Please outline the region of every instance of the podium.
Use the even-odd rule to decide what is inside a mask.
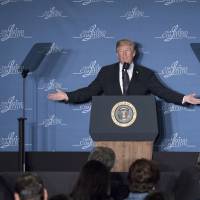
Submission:
[[[94,96],[92,100],[92,106],[90,120],[90,134],[95,143],[96,146],[105,146],[113,149],[116,155],[116,161],[114,166],[112,170],[116,172],[127,172],[132,162],[137,159],[142,158],[151,159],[152,157],[153,144],[158,134],[157,118],[155,97],[150,95],[148,96]]]

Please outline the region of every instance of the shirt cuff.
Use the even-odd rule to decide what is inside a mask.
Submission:
[[[182,104],[186,103],[185,102],[185,95],[182,100]]]

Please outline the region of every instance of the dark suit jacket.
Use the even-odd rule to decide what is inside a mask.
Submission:
[[[119,81],[119,63],[114,64],[103,67],[98,74],[95,80],[87,87],[82,88],[72,92],[67,92],[69,99],[69,103],[82,103],[91,100],[92,96],[101,95],[101,94],[108,95],[112,95],[117,96],[122,94]],[[157,78],[153,71],[145,67],[135,65],[134,68],[133,75],[128,88],[127,95],[144,95],[153,94],[162,98],[169,102],[175,103],[177,104],[181,104],[184,95],[174,91],[164,86]]]
[[[6,177],[0,176],[0,199],[3,200],[14,200],[14,191],[10,184],[9,184],[5,178]]]

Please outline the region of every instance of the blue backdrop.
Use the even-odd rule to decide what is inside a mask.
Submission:
[[[116,62],[115,44],[118,39],[127,38],[134,40],[140,44],[139,50],[141,54],[140,60],[141,64],[155,70],[162,81],[170,87],[182,93],[188,93],[195,92],[200,95],[200,70],[199,63],[192,51],[190,43],[199,42],[200,27],[198,21],[200,17],[200,0],[195,0],[41,0],[0,0],[0,109],[0,151],[18,151],[18,119],[22,114],[22,109],[24,105],[22,101],[22,78],[19,72],[19,67],[34,43],[39,42],[53,42],[52,47],[38,70],[28,76],[26,83],[26,103],[25,108],[27,120],[26,125],[26,151],[90,151],[94,143],[89,136],[89,121],[91,104],[69,105],[48,101],[47,95],[56,89],[67,90],[73,90],[86,85],[92,81],[102,66]],[[187,108],[163,102],[160,112],[163,116],[163,128],[160,139],[156,145],[160,151],[200,151],[199,107],[193,107]]]

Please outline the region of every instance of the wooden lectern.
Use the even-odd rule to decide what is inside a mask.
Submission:
[[[92,138],[95,142],[95,146],[105,146],[110,148],[114,151],[116,155],[116,159],[115,164],[112,171],[117,172],[127,172],[132,162],[138,158],[142,158],[151,159],[152,157],[153,143],[158,134],[156,104],[154,96],[95,96],[92,100],[92,107],[90,119],[90,133]],[[135,116],[135,121],[130,125],[126,127],[128,120],[125,115]],[[129,105],[133,105],[134,109],[129,109]],[[124,114],[125,117],[120,118],[121,114]]]

